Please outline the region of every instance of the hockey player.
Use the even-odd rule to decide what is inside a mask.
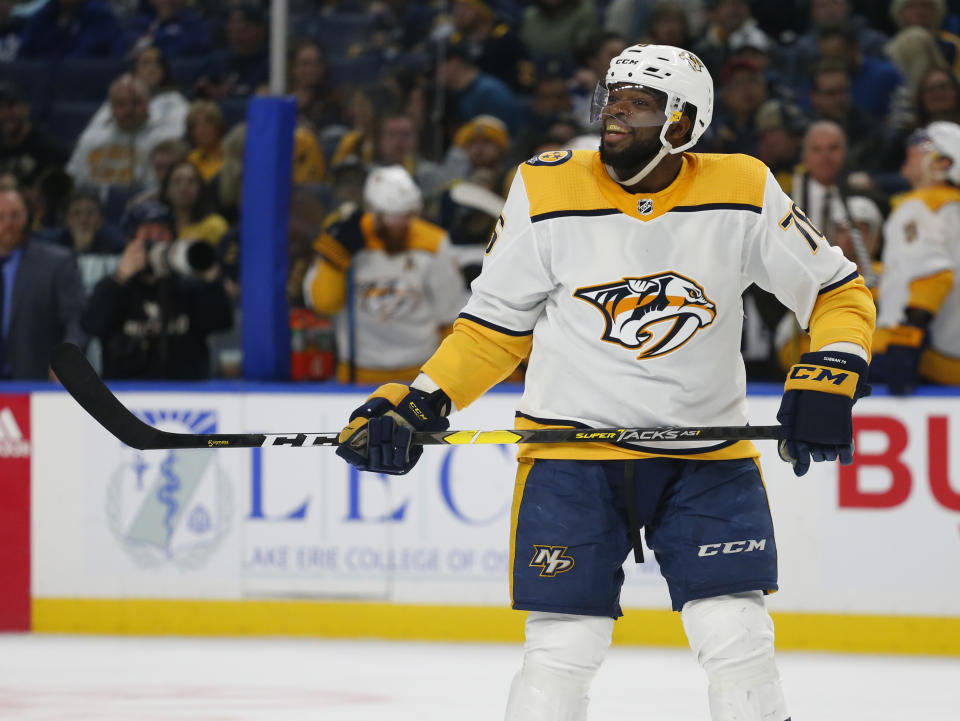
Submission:
[[[453,329],[410,387],[394,384],[381,387],[351,416],[337,452],[361,470],[405,474],[423,451],[410,443],[412,430],[444,430],[448,411],[464,408],[507,374],[529,353],[529,366],[515,424],[521,428],[731,424],[746,424],[745,373],[739,350],[742,321],[741,293],[753,282],[775,294],[811,332],[811,351],[790,371],[778,417],[783,427],[782,454],[801,476],[813,461],[852,460],[852,405],[863,393],[875,312],[870,294],[850,261],[828,243],[756,158],[687,153],[709,126],[713,110],[713,83],[701,61],[690,52],[669,46],[635,45],[615,57],[594,96],[592,115],[603,122],[600,151],[548,151],[520,165],[470,298]],[[589,688],[609,646],[629,548],[641,558],[640,527],[657,558],[695,656],[706,672],[713,721],[786,721],[788,715],[774,658],[773,628],[763,595],[777,588],[776,544],[755,448],[750,442],[521,445],[511,528],[512,607],[528,611],[524,662],[509,691],[507,721],[583,721]],[[754,539],[751,553],[709,554],[706,545]]]
[[[363,187],[366,210],[348,206],[341,209],[340,216],[318,238],[314,245],[317,255],[302,281],[306,305],[324,315],[335,315],[338,352],[341,360],[336,374],[340,382],[383,383],[389,380],[413,380],[454,320],[466,297],[462,276],[445,230],[419,217],[423,196],[411,176],[401,165],[374,168]]]
[[[960,218],[960,125],[938,120],[917,133],[908,141],[907,158],[901,172],[915,189],[902,197],[884,226],[883,274],[879,286],[879,310],[873,351],[877,354],[871,367],[871,378],[885,379],[891,393],[901,395],[913,393],[920,377],[942,384],[960,385],[960,295],[956,275],[960,257],[960,241],[956,236]]]

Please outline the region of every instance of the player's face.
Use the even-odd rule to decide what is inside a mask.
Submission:
[[[652,92],[641,88],[616,88],[610,91],[609,99],[601,114],[601,159],[616,169],[628,169],[642,167],[660,151],[662,144],[659,137],[662,126],[666,121],[662,99]]]

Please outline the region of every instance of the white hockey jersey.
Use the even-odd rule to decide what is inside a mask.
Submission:
[[[746,425],[745,373],[740,348],[743,315],[741,294],[752,282],[776,295],[812,333],[814,349],[835,342],[853,342],[869,350],[874,313],[872,300],[853,264],[827,242],[759,160],[740,155],[684,154],[681,172],[671,185],[655,194],[631,194],[610,178],[595,151],[550,151],[521,165],[490,243],[482,271],[453,331],[423,370],[462,408],[511,371],[509,359],[515,364],[529,349],[525,388],[517,413],[517,427],[572,426],[592,427]],[[521,457],[606,458],[654,454],[706,458],[757,456],[751,443],[699,442],[613,446],[609,444],[526,445]]]
[[[927,310],[935,316],[929,327],[931,349],[960,360],[960,273],[956,273],[960,265],[960,190],[951,186],[935,186],[914,191],[904,197],[884,225],[883,272],[879,287],[878,333],[875,348],[878,353],[884,350],[885,330],[904,322],[904,311],[909,306]]]
[[[466,298],[466,291],[446,233],[439,227],[418,218],[411,222],[406,249],[393,254],[387,254],[383,241],[375,232],[372,214],[356,212],[320,236],[314,245],[318,254],[302,282],[306,305],[322,314],[334,315],[339,358],[346,364],[352,355],[359,382],[383,382],[387,379],[413,379],[419,367],[437,347],[441,338],[441,328],[453,323]],[[347,265],[351,267],[353,285],[352,294],[348,289]],[[338,377],[344,381],[349,380],[346,368],[338,369]],[[342,244],[355,246],[352,260]]]

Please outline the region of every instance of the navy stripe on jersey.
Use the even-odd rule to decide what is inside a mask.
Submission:
[[[851,274],[840,280],[830,284],[820,289],[818,295],[831,291],[847,283],[855,280],[860,275],[858,270],[851,273]]]
[[[578,217],[589,217],[620,214],[620,210],[613,208],[606,208],[604,209],[580,210],[564,210],[547,212],[531,216],[532,223],[559,217],[577,216]]]
[[[521,331],[515,331],[485,320],[471,314],[465,313],[460,313],[457,317],[471,321],[495,331],[508,335],[519,337],[532,334],[533,330]]]
[[[715,210],[743,210],[760,214],[762,211],[762,207],[757,205],[742,203],[707,203],[703,204],[686,206],[675,206],[667,212],[693,212]]]
[[[730,446],[739,441],[730,440],[715,445],[703,446],[691,448],[672,448],[668,446],[654,447],[646,446],[631,442],[616,442],[602,441],[625,449],[656,454],[683,455],[689,455],[715,451]],[[565,426],[575,428],[588,429],[592,427],[580,422],[564,419],[548,419],[536,417],[517,411],[514,417],[520,417],[544,425]]]

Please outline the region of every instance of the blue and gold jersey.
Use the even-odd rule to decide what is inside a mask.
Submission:
[[[814,348],[847,341],[869,350],[873,324],[873,303],[853,264],[834,248],[781,189],[762,162],[743,155],[684,154],[679,175],[668,187],[654,194],[630,194],[610,177],[595,151],[551,151],[521,164],[487,251],[483,270],[453,332],[423,370],[462,408],[507,374],[520,359],[529,356],[525,388],[517,413],[517,426],[676,426],[743,425],[747,421],[745,372],[740,350],[743,312],[741,294],[752,282],[773,293],[811,330]],[[709,458],[747,457],[757,454],[750,442],[707,444],[695,442],[620,446],[601,444],[522,446],[521,457],[612,458],[646,454]]]

